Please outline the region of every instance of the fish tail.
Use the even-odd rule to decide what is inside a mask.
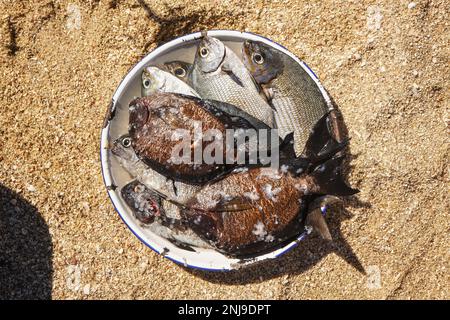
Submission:
[[[283,164],[287,164],[290,168],[289,170],[297,175],[300,173],[311,172],[316,168],[336,156],[337,153],[347,147],[349,139],[345,139],[340,142],[336,141],[331,132],[330,127],[329,113],[327,113],[319,119],[311,131],[301,156],[283,159]],[[283,147],[283,152],[288,155],[294,153],[292,142],[292,134],[288,134],[285,138],[280,147],[280,151]]]
[[[320,207],[314,209],[309,212],[306,218],[306,224],[312,227],[323,239],[331,241],[332,237],[327,224],[325,218],[322,214]]]
[[[322,194],[334,195],[339,196],[347,196],[355,194],[359,192],[359,189],[354,189],[348,186],[345,182],[342,176],[341,169],[341,165],[344,158],[343,156],[339,156],[331,159],[316,167],[310,175],[312,177],[314,186],[315,192]]]

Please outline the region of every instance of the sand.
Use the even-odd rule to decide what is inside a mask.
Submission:
[[[244,4],[239,1],[112,1],[14,1],[0,0],[0,106],[0,298],[107,299],[127,298],[142,299],[203,298],[338,299],[449,299],[449,200],[448,196],[449,118],[449,6],[447,1],[357,1],[249,1]],[[102,181],[99,158],[99,136],[105,112],[113,92],[129,68],[156,46],[178,35],[201,30],[219,28],[251,31],[278,41],[307,62],[319,77],[341,110],[351,138],[348,174],[350,183],[362,191],[334,208],[328,218],[334,242],[330,244],[313,235],[284,257],[264,265],[229,274],[206,273],[185,269],[158,255],[141,243],[127,228],[113,209]]]

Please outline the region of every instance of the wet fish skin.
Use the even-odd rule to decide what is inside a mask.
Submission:
[[[148,96],[157,92],[170,92],[183,94],[192,96],[199,97],[198,93],[186,83],[181,79],[174,75],[155,66],[147,66],[143,71],[141,77],[141,94],[143,97]]]
[[[181,211],[182,217],[188,221],[190,227],[201,237],[219,250],[229,255],[240,255],[255,254],[255,251],[271,248],[286,240],[297,236],[304,226],[304,217],[312,216],[306,221],[313,224],[325,238],[332,239],[324,220],[314,224],[317,217],[316,207],[312,207],[308,210],[312,198],[322,195],[330,191],[329,187],[324,185],[322,178],[316,177],[322,174],[321,170],[315,170],[297,176],[271,168],[255,168],[245,172],[240,172],[231,174],[216,183],[207,185],[198,191],[197,195],[191,199]],[[330,167],[324,175],[327,183],[333,184],[335,163],[330,163]],[[352,195],[358,191],[347,187],[343,189],[331,191],[338,195]]]
[[[148,187],[137,180],[133,180],[121,188],[121,195],[135,217],[144,225],[148,225],[157,222],[162,226],[168,228],[165,233],[169,240],[174,240],[176,245],[180,243],[203,248],[211,248],[211,246],[201,239],[181,221],[180,208],[164,198],[157,192]]]
[[[313,129],[306,147],[311,149],[304,152],[308,157],[304,159],[303,166],[294,168],[302,171],[292,170],[283,166],[279,169],[273,168],[254,168],[247,171],[234,172],[217,182],[206,185],[197,192],[196,196],[187,202],[182,211],[182,217],[188,221],[191,228],[203,238],[208,241],[219,250],[229,255],[239,255],[254,254],[259,250],[269,249],[285,240],[298,235],[308,214],[313,214],[309,222],[315,222],[316,210],[323,202],[311,201],[325,195],[333,195],[342,196],[351,195],[359,191],[345,184],[340,173],[340,168],[343,158],[334,156],[345,147],[347,143],[339,144],[339,147],[328,149],[327,154],[319,154],[327,145],[334,144],[330,131],[326,140],[323,136],[328,126],[324,116]],[[322,224],[318,225],[325,237],[331,237],[327,227]],[[322,142],[322,146],[316,146],[314,142]]]
[[[127,133],[114,141],[111,151],[117,158],[122,167],[133,177],[135,178],[147,187],[164,196],[166,199],[175,201],[182,204],[188,200],[199,190],[199,186],[193,185],[171,180],[154,170],[150,168],[143,162],[138,157],[131,146],[131,139]]]
[[[308,212],[305,223],[310,226],[324,239],[330,241],[332,240],[332,237],[325,219],[325,215],[321,212],[323,207],[327,208],[329,205],[342,201],[338,197],[326,195],[327,196],[320,196],[316,198],[309,204],[308,208]]]
[[[247,68],[266,94],[270,103],[275,108],[275,121],[281,137],[283,137],[289,133],[294,132],[295,151],[298,156],[303,150],[309,135],[310,130],[314,125],[329,109],[328,105],[314,80],[308,74],[296,61],[287,55],[261,42],[247,40],[243,43],[242,50],[242,54],[244,63]]]
[[[174,163],[172,152],[179,152],[180,139],[173,139],[174,131],[182,129],[189,133],[189,140],[194,136],[195,123],[201,123],[203,132],[212,129],[220,133],[225,140],[226,134],[226,129],[255,129],[264,128],[271,130],[268,126],[256,119],[249,120],[239,115],[242,111],[235,107],[221,102],[200,99],[173,93],[157,93],[150,96],[136,99],[130,103],[129,130],[133,148],[140,159],[147,165],[161,174],[177,181],[193,184],[202,184],[208,181],[218,179],[236,167],[238,164],[216,163],[208,164],[204,163],[198,164],[193,164],[193,159],[195,143],[202,143],[202,152],[210,142],[206,141],[198,142],[191,140],[190,150],[191,156],[190,162]],[[223,159],[226,160],[226,148],[223,147]]]
[[[234,255],[252,252],[251,247],[258,243],[266,247],[272,247],[293,234],[284,234],[285,227],[293,222],[300,223],[299,216],[301,209],[305,204],[301,200],[297,201],[298,192],[295,188],[295,180],[289,175],[284,175],[274,179],[262,172],[273,168],[256,168],[248,171],[231,174],[216,183],[205,186],[192,200],[187,203],[186,208],[182,210],[182,217],[188,221],[191,228],[204,239],[226,254]],[[273,176],[279,176],[278,171],[274,171]]]
[[[137,181],[133,181],[125,186],[121,189],[121,196],[132,211],[134,215],[138,220],[144,224],[148,224],[154,222],[155,218],[161,216],[161,214],[164,214],[161,205],[161,200],[154,196],[158,195],[147,188],[142,184]]]
[[[262,97],[252,77],[237,55],[221,41],[215,38],[204,35],[198,45],[192,70],[190,74],[190,82],[194,88],[202,98],[221,101],[235,105],[271,127],[274,125],[274,118],[273,111],[269,104]]]

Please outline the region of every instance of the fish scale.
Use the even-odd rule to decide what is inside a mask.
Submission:
[[[232,78],[227,75],[222,75],[218,74],[214,76],[204,77],[200,75],[196,78],[197,83],[207,83],[207,85],[201,85],[195,86],[200,95],[205,99],[212,99],[232,104],[239,107],[256,118],[271,126],[273,125],[273,113],[270,107],[263,99],[255,89],[254,93],[238,85]],[[243,73],[243,74],[238,75],[245,87],[254,86],[254,85],[251,79]]]
[[[122,137],[121,137],[115,141],[111,152],[116,155],[120,164],[131,176],[139,181],[147,187],[164,195],[169,199],[182,203],[186,202],[189,199],[199,190],[199,186],[183,183],[178,181],[174,181],[155,171],[150,168],[143,162],[139,159],[132,148],[125,148],[121,143]]]
[[[276,110],[275,117],[279,133],[282,138],[294,130],[294,147],[297,155],[301,154],[308,138],[311,129],[316,123],[328,110],[328,106],[317,85],[300,65],[284,56],[284,66],[283,73],[272,81],[272,85],[274,92],[272,103]]]

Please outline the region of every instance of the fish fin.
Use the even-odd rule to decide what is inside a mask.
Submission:
[[[244,86],[240,78],[235,74],[230,66],[226,63],[226,62],[222,64],[221,69],[221,70],[229,76],[230,76],[231,79],[239,85],[239,86],[244,87]]]
[[[248,129],[253,128],[257,130],[262,129],[270,130],[271,128],[266,124],[260,120],[252,116],[246,112],[237,107],[233,105],[218,101],[214,100],[206,99],[202,100],[204,108],[213,115],[221,121],[225,123],[230,123],[232,127],[229,129],[239,129],[237,128]]]
[[[256,118],[239,108],[231,104],[215,100],[209,99],[204,99],[202,100],[204,108],[222,121],[225,119],[221,116],[229,117],[238,117],[243,118],[245,122],[249,123],[253,128],[258,129],[262,129],[269,130],[272,128],[262,121]],[[217,111],[222,113],[225,115],[217,116]],[[247,124],[244,128],[249,126]]]
[[[301,156],[302,157],[309,159],[312,164],[320,163],[320,162],[331,158],[338,152],[345,148],[348,144],[349,138],[341,142],[337,142],[333,137],[330,131],[329,117],[329,113],[325,113],[317,122],[312,129]]]
[[[359,189],[354,189],[348,186],[344,181],[341,174],[341,164],[344,157],[343,156],[339,156],[329,160],[315,168],[311,175],[313,177],[314,181],[316,192],[331,195],[343,196],[347,196],[355,194],[359,192]]]
[[[222,199],[219,202],[212,211],[219,212],[234,212],[247,210],[252,208],[252,206],[248,199],[244,197],[238,196],[240,197],[235,197],[230,200],[226,200]]]
[[[289,158],[295,158],[296,156],[294,146],[294,132],[291,132],[285,136],[281,143],[279,147],[280,153],[282,152],[284,156],[288,157]]]
[[[196,250],[194,249],[189,245],[174,238],[167,238],[168,242],[169,241],[177,247],[183,250],[194,252],[196,252]]]
[[[327,240],[332,241],[332,237],[326,222],[325,218],[322,213],[320,208],[316,208],[309,212],[306,218],[306,224],[312,227],[323,239]]]
[[[309,209],[311,210],[325,206],[326,207],[333,204],[343,202],[341,201],[343,200],[338,197],[330,195],[326,195],[324,196],[320,196],[315,198],[311,204],[309,205]]]
[[[274,93],[273,88],[269,86],[265,85],[262,86],[262,90],[268,101],[271,101],[273,99]],[[272,106],[271,104],[272,108],[276,109]]]

